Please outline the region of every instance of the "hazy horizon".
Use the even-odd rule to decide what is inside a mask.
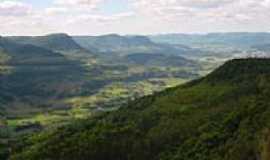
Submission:
[[[269,18],[270,0],[263,0],[259,1],[253,0],[45,0],[41,1],[29,0],[0,0],[0,35],[9,35],[16,36],[27,35],[31,36],[40,35],[44,35],[52,33],[66,33],[70,35],[101,35],[115,33],[123,35],[144,35],[173,33],[194,33],[239,32],[270,32],[270,20]]]
[[[45,36],[57,34],[65,34],[73,37],[80,36],[104,36],[111,35],[128,36],[154,36],[171,35],[200,35],[217,34],[231,34],[244,33],[248,34],[265,33],[270,34],[270,32],[242,32],[238,31],[240,32],[214,32],[196,33],[198,32],[194,33],[190,32],[190,33],[179,32],[175,32],[169,33],[171,32],[165,33],[161,33],[143,34],[139,34],[141,33],[135,34],[131,34],[133,33],[128,34],[114,33],[115,32],[110,33],[106,33],[102,34],[103,33],[97,34],[71,34],[63,32],[55,32],[47,33],[36,35],[10,35],[0,34],[0,38],[1,36],[6,37],[11,37],[16,36],[20,37],[20,36],[24,37],[24,36],[28,37],[34,36],[32,37],[39,36]]]

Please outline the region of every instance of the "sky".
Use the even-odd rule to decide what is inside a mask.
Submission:
[[[197,33],[220,32],[270,32],[270,0],[0,0],[0,35],[41,35],[53,33],[67,33],[71,35],[99,35],[112,33],[125,34],[154,34],[177,33]]]

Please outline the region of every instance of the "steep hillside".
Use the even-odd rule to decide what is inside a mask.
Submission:
[[[5,116],[17,115],[20,116],[31,113],[33,108],[38,108],[43,105],[48,104],[48,101],[67,94],[71,95],[80,92],[82,85],[86,83],[83,76],[84,76],[85,71],[78,62],[67,59],[59,53],[39,47],[27,44],[18,44],[11,40],[6,38],[0,38],[0,62],[1,60],[0,69],[0,108],[4,108],[10,113]]]
[[[142,36],[122,36],[114,34],[110,34],[112,35],[96,36],[78,36],[72,37],[82,46],[90,50],[94,50],[98,52],[105,53],[125,54],[123,55],[134,53],[149,53],[170,54],[175,54],[180,55],[187,52],[193,52],[195,51],[185,46],[183,46],[175,47],[170,45],[164,44],[160,44],[152,42],[148,37]]]
[[[77,43],[73,41],[72,37],[71,37],[66,34],[53,34],[49,35],[43,36],[27,37],[25,36],[17,37],[7,37],[10,39],[18,43],[26,44],[30,44],[41,47],[53,50],[58,50],[63,51],[70,50],[74,50],[83,49]]]
[[[126,107],[112,113],[103,114],[87,120],[75,122],[69,126],[60,128],[54,131],[45,132],[23,140],[13,148],[13,155],[11,159],[16,160],[35,160],[39,159],[64,160],[83,160],[87,159],[102,160],[113,160],[117,159],[126,160],[224,160],[269,160],[270,142],[270,105],[269,101],[270,91],[270,59],[238,59],[230,61],[209,75],[204,78],[199,79],[178,87],[167,90],[157,94],[139,99],[129,103]]]
[[[54,64],[67,63],[68,61],[60,54],[47,49],[28,44],[20,44],[16,43],[13,41],[6,38],[0,37],[0,60],[2,64],[7,64],[11,65],[20,64],[45,64],[49,65],[50,64]]]
[[[28,36],[10,37],[6,37],[9,39],[17,43],[22,44],[28,44],[44,48],[50,50],[54,50],[52,51],[58,52],[64,55],[69,56],[72,58],[88,57],[90,58],[94,56],[94,55],[90,50],[86,50],[73,40],[73,38],[66,34],[49,34],[51,35],[41,36],[36,36],[32,37]]]

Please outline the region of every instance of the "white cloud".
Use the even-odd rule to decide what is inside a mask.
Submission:
[[[136,7],[143,7],[147,8],[148,7],[153,7],[148,9],[152,9],[163,8],[178,7],[185,7],[190,8],[205,9],[221,7],[225,5],[230,4],[238,0],[133,0],[133,2]]]
[[[46,14],[51,15],[64,14],[68,12],[68,9],[64,7],[49,7],[51,8],[46,8],[45,11]]]
[[[194,8],[215,8],[223,6],[235,2],[235,0],[182,0],[182,1],[180,0],[178,4],[181,5]]]
[[[110,15],[109,16],[107,15],[91,14],[86,14],[80,15],[76,17],[71,18],[68,22],[70,24],[76,24],[94,22],[102,23],[106,23],[113,22],[121,20],[125,18],[128,18],[135,15],[134,14],[133,12],[124,12],[126,13],[122,13]]]
[[[161,20],[170,18],[171,21],[176,21],[187,18],[191,19],[195,19],[198,21],[206,21],[210,20],[214,18],[217,21],[223,21],[224,19],[229,20],[227,19],[236,20],[253,20],[253,18],[265,16],[268,12],[265,7],[270,7],[270,0],[263,0],[258,2],[258,0],[137,0],[133,0],[133,4],[137,11],[147,15],[161,19]],[[159,17],[155,16],[158,15]]]
[[[31,5],[16,1],[3,1],[1,2],[0,3],[0,16],[24,16],[28,14],[30,14],[31,10],[32,10],[32,6]]]
[[[54,3],[54,4],[59,5],[71,7],[82,7],[93,8],[97,8],[99,4],[102,4],[100,3],[104,2],[104,0],[55,0]]]
[[[263,0],[261,4],[265,7],[270,7],[270,0]]]
[[[270,31],[270,0],[53,0],[54,3],[43,8],[36,8],[30,4],[23,3],[16,1],[6,0],[0,2],[0,34],[39,34],[51,32],[67,32],[73,34],[102,34],[114,32],[135,34],[136,33],[153,33],[176,32],[203,32],[236,31]],[[110,11],[104,12],[100,7],[107,4],[108,1],[112,2],[117,1],[128,1],[128,10],[115,13]]]

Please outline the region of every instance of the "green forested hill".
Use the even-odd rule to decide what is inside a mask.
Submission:
[[[175,88],[169,89],[160,93],[133,101],[119,110],[112,113],[103,114],[87,120],[77,121],[70,125],[56,130],[47,131],[29,138],[23,138],[17,145],[13,146],[13,153],[12,160],[102,160],[198,160],[270,160],[270,104],[269,100],[270,92],[270,59],[240,59],[230,61],[206,77]]]
[[[196,63],[195,61],[189,60],[185,58],[178,56],[168,55],[160,54],[156,54],[138,53],[133,53],[135,54],[128,55],[123,58],[129,63],[131,63],[146,66],[162,66],[166,67],[170,66],[179,67],[192,67],[196,68],[196,64],[198,68],[199,67]]]
[[[31,106],[30,112],[32,112],[34,108],[45,108],[41,105],[49,102],[48,98],[53,99],[69,94],[74,94],[74,88],[81,88],[82,83],[86,81],[83,78],[84,70],[79,62],[70,60],[59,53],[43,48],[27,44],[19,44],[5,37],[0,38],[0,109],[3,108],[12,112],[19,116],[24,116],[25,111],[29,112],[26,106]],[[5,114],[5,117],[9,117],[11,114]]]
[[[135,53],[153,53],[169,55],[181,55],[185,53],[190,53],[197,52],[197,50],[195,50],[186,46],[180,45],[177,47],[171,45],[152,42],[148,37],[144,36],[122,36],[115,34],[108,34],[110,35],[96,36],[74,36],[73,39],[79,44],[83,47],[89,50],[92,50],[101,53],[107,53],[112,54],[115,56],[123,55],[127,55]]]
[[[32,36],[6,37],[6,38],[15,42],[19,44],[28,45],[32,45],[36,46],[57,52],[61,53],[61,54],[77,60],[81,58],[81,57],[88,58],[94,58],[96,55],[90,50],[85,49],[78,44],[73,40],[73,38],[66,34],[62,33],[57,33],[59,34],[51,34],[43,36]]]
[[[60,64],[67,63],[67,60],[60,54],[51,50],[39,47],[29,44],[19,44],[15,42],[14,41],[4,37],[0,38],[0,61],[1,65],[18,65],[41,64],[45,65],[54,64]]]
[[[79,50],[83,48],[75,42],[71,37],[66,34],[49,34],[51,35],[42,36],[30,37],[30,36],[12,37],[7,37],[10,39],[18,43],[23,44],[30,44],[41,47],[46,48],[52,50],[64,51],[71,50]]]

